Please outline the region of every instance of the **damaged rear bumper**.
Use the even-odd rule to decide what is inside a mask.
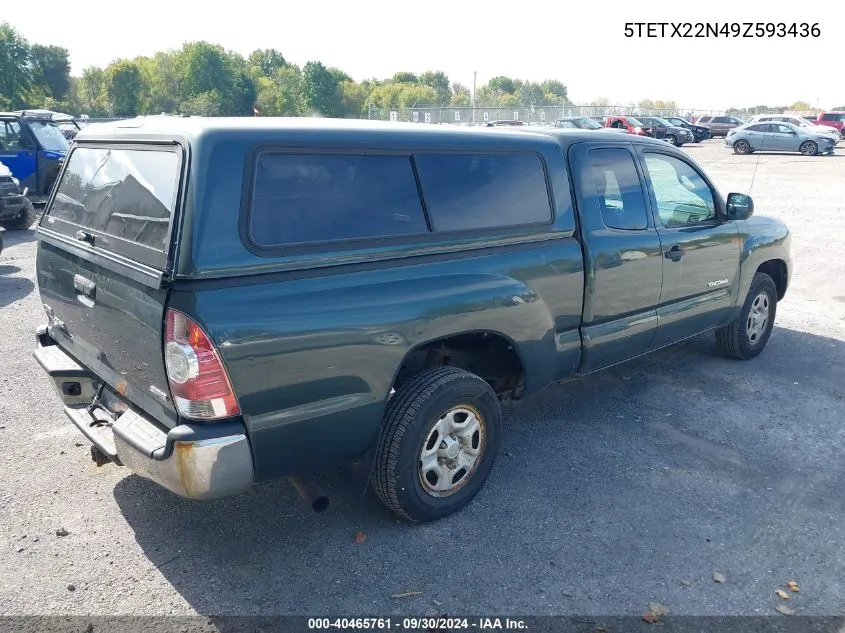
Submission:
[[[250,488],[254,480],[252,452],[243,424],[239,422],[225,422],[205,424],[182,424],[171,429],[166,429],[139,411],[119,400],[107,386],[103,388],[102,403],[93,404],[102,381],[71,357],[50,337],[46,325],[37,328],[35,358],[50,377],[64,403],[65,412],[74,424],[98,450],[115,463],[127,467],[137,474],[155,482],[180,496],[195,499],[210,499],[242,493]],[[109,407],[110,402],[120,402],[121,407]]]

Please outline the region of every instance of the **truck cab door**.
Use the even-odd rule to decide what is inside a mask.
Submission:
[[[637,165],[631,144],[623,142],[575,143],[568,152],[575,189],[584,256],[586,284],[581,326],[582,354],[578,373],[584,374],[615,364],[651,350],[657,326],[656,309],[660,297],[663,263],[660,239],[649,213],[641,173]]]
[[[33,190],[37,180],[37,161],[35,144],[28,131],[16,118],[2,117],[0,121],[0,160],[21,183],[21,187],[28,187]]]
[[[694,165],[678,153],[649,148],[639,150],[646,175],[650,203],[663,250],[663,285],[657,312],[658,324],[655,346],[664,346],[726,323],[737,301],[740,265],[740,236],[735,222],[724,220],[721,210],[721,199],[715,188]]]

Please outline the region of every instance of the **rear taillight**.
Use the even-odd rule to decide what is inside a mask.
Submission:
[[[183,313],[169,309],[166,315],[164,350],[166,370],[170,387],[178,413],[187,418],[202,420],[213,420],[238,415],[240,410],[228,377],[219,355],[207,335],[199,326]]]

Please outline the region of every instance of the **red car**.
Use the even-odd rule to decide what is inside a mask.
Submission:
[[[630,134],[648,136],[652,136],[651,130],[643,123],[634,117],[627,115],[612,115],[605,117],[604,123],[604,127],[625,129]]]
[[[843,129],[843,125],[845,122],[845,111],[829,111],[829,112],[821,112],[815,122],[818,125],[824,125],[835,128],[840,132],[840,136],[845,137],[845,129]]]

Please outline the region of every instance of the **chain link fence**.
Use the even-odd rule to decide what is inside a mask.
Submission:
[[[635,105],[571,105],[556,106],[518,107],[451,107],[367,108],[367,113],[361,117],[376,120],[407,122],[426,124],[446,124],[466,126],[479,125],[496,121],[509,122],[518,121],[525,125],[553,125],[555,121],[563,117],[582,116],[596,117],[623,114],[650,116],[678,116],[689,120],[708,115],[723,115],[726,111],[682,108],[670,109],[640,108]],[[92,117],[80,123],[108,122],[122,120],[122,117],[112,117],[96,118]]]
[[[518,121],[528,125],[536,125],[553,124],[557,119],[575,116],[606,116],[616,114],[637,114],[655,116],[670,116],[695,117],[715,113],[708,110],[639,108],[634,105],[623,106],[619,105],[600,106],[584,105],[563,105],[561,106],[515,107],[429,107],[386,109],[371,108],[368,113],[371,119],[434,124],[477,125],[499,121],[506,122]]]

